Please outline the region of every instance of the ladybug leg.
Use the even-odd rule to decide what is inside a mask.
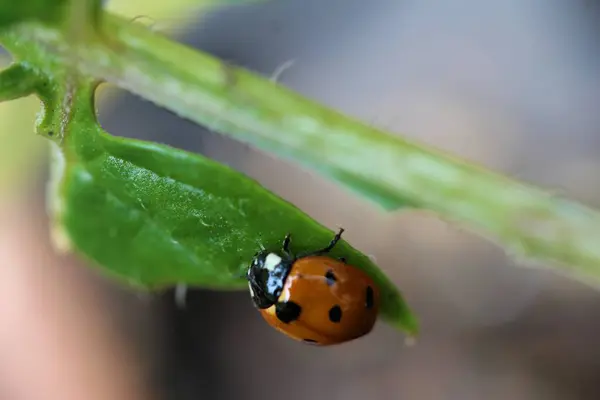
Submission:
[[[342,234],[345,231],[342,227],[338,232],[331,241],[328,246],[316,252],[319,253],[327,253],[331,251],[335,246],[341,238]]]
[[[306,255],[308,256],[319,255],[324,254],[330,252],[341,238],[342,232],[343,234],[344,230],[342,227],[338,232],[331,241],[328,246],[322,249],[312,252],[309,254]]]
[[[289,232],[285,237],[283,243],[282,249],[285,255],[287,256],[291,256],[291,253],[289,249],[290,244],[291,240],[291,235]]]
[[[346,264],[346,258],[344,257],[340,257],[338,260],[343,263]]]

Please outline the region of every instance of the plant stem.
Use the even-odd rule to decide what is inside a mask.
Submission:
[[[472,165],[368,126],[310,101],[268,80],[226,64],[212,57],[158,35],[141,26],[106,14],[103,33],[79,43],[68,40],[58,29],[31,23],[15,27],[10,34],[20,40],[3,40],[16,57],[28,41],[44,48],[48,58],[71,64],[81,72],[117,85],[193,121],[266,151],[297,162],[337,181],[391,210],[407,205],[436,212],[440,216],[462,224],[496,241],[510,252],[533,261],[559,266],[592,283],[600,282],[600,214],[592,209]]]

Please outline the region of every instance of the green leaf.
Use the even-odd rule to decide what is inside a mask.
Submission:
[[[35,92],[44,105],[36,126],[37,133],[52,140],[54,161],[49,201],[54,221],[52,231],[57,246],[78,252],[112,275],[133,285],[153,289],[180,284],[221,289],[244,289],[248,286],[242,274],[255,253],[262,248],[278,250],[285,234],[293,233],[293,251],[321,248],[334,234],[294,206],[271,193],[255,181],[232,169],[200,156],[162,145],[114,137],[103,131],[97,123],[94,110],[93,95],[97,80],[78,74],[70,63],[52,56],[38,43],[27,42],[10,30],[4,32],[7,46],[13,53],[16,63],[0,75],[0,96],[9,99]],[[342,240],[333,253],[367,272],[380,287],[382,298],[381,317],[411,334],[417,334],[418,324],[396,287],[370,259]],[[85,19],[65,22],[68,34],[81,33],[76,41],[92,40]],[[70,14],[78,15],[81,3]]]
[[[54,117],[67,122],[63,130],[61,146],[55,148],[59,168],[54,173],[52,205],[55,221],[55,235],[62,244],[82,253],[115,276],[133,285],[156,288],[182,283],[218,289],[248,288],[243,274],[254,254],[262,248],[279,250],[284,237],[289,231],[293,236],[292,247],[295,252],[324,247],[335,234],[312,219],[296,207],[263,188],[259,183],[228,167],[201,156],[163,145],[110,136],[96,124],[90,90],[75,90],[69,96],[72,102],[64,110],[65,114]],[[418,331],[417,323],[395,286],[369,258],[342,240],[331,254],[346,257],[348,262],[368,272],[380,287],[382,294],[382,318],[414,335]]]
[[[39,84],[39,78],[22,64],[14,64],[0,73],[0,102],[27,96],[33,93]]]

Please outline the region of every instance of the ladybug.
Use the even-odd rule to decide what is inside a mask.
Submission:
[[[301,255],[292,255],[289,249],[291,238],[290,234],[285,236],[281,253],[265,251],[257,253],[247,271],[247,278],[253,303],[267,322],[276,329],[294,339],[316,345],[324,346],[344,343],[362,337],[372,330],[378,315],[380,296],[379,289],[372,279],[363,271],[346,263],[343,258],[335,259],[327,256],[341,238],[344,229],[340,229],[328,246],[322,249]]]

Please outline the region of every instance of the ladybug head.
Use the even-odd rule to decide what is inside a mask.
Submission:
[[[254,304],[261,309],[268,308],[276,303],[283,289],[287,277],[292,266],[292,261],[283,258],[277,254],[266,251],[262,251],[255,255],[249,268],[248,267],[247,277],[249,284],[249,288]]]

